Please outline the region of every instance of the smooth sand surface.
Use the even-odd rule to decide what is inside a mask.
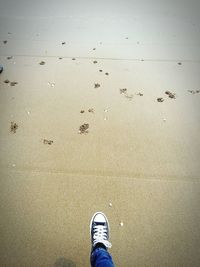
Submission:
[[[200,215],[199,211],[200,197],[200,57],[200,4],[196,1],[151,1],[151,6],[149,1],[58,1],[54,3],[47,1],[6,1],[0,0],[0,62],[4,67],[4,71],[0,75],[0,266],[23,267],[51,266],[56,267],[89,267],[90,242],[89,231],[89,223],[93,213],[99,210],[105,212],[110,222],[112,247],[110,251],[117,266],[131,267],[136,266],[200,266]],[[85,124],[90,127],[80,134],[80,126]],[[176,98],[169,98],[165,91],[174,93]],[[164,102],[158,102],[156,98],[163,98]],[[18,82],[14,86],[9,82]],[[95,89],[95,83],[101,86]],[[42,60],[45,64],[39,65]]]

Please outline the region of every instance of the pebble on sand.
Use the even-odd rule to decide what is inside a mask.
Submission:
[[[124,225],[124,224],[121,220],[120,225],[122,228]]]

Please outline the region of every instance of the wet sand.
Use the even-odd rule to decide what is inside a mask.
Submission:
[[[90,241],[89,236],[89,221],[95,211],[100,210],[107,214],[111,227],[112,255],[117,266],[199,266],[200,226],[199,204],[200,200],[200,142],[199,138],[200,126],[200,82],[199,71],[200,65],[199,30],[200,22],[198,17],[200,6],[192,2],[179,8],[178,1],[172,5],[154,1],[151,6],[133,1],[111,5],[104,2],[93,4],[71,1],[48,5],[43,1],[31,3],[28,7],[24,1],[17,1],[11,4],[7,2],[0,3],[0,61],[5,70],[0,74],[0,257],[0,266],[71,266],[89,266]]]

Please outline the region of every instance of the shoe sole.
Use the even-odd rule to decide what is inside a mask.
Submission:
[[[109,222],[106,216],[103,212],[96,212],[93,216],[90,222],[90,240],[91,238],[91,233],[92,225],[94,218],[97,214],[102,214],[105,218],[108,225],[108,239],[110,235],[110,229]]]

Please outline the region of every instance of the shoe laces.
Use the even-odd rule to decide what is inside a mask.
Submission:
[[[104,244],[107,248],[111,248],[112,244],[108,241],[108,233],[107,235],[108,230],[107,226],[99,225],[95,226],[94,226],[93,245],[94,247],[97,243],[101,243]]]

